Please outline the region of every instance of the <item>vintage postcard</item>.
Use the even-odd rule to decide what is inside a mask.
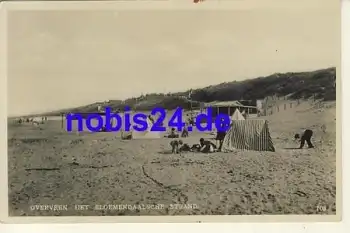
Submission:
[[[50,2],[1,2],[0,60],[1,82],[1,116],[5,119],[1,123],[1,181],[4,185],[1,192],[0,220],[7,223],[64,222],[209,222],[278,221],[341,221],[341,187],[340,48],[340,1],[326,0],[215,0],[195,1],[191,0],[145,1]]]

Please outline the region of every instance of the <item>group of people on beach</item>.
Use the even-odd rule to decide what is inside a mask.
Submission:
[[[26,123],[34,123],[32,124],[36,123],[39,124],[39,123],[43,124],[44,122],[48,120],[49,119],[45,116],[43,116],[42,118],[41,116],[41,120],[40,122],[38,121],[33,118],[20,118],[17,120],[19,124]]]
[[[172,149],[172,153],[191,152],[213,153],[221,151],[222,149],[223,142],[226,135],[226,130],[218,130],[215,138],[216,142],[219,142],[219,147],[217,147],[217,145],[210,141],[200,137],[199,144],[195,144],[191,146],[186,143],[182,143],[184,141],[175,139],[170,142],[170,145]],[[174,128],[172,128],[171,133],[166,137],[171,138],[179,138],[179,137],[178,133],[177,135]],[[181,133],[181,137],[188,137],[188,131],[186,127],[185,128]],[[224,122],[223,124],[222,122],[222,129],[226,129],[229,127],[223,127]]]
[[[197,144],[193,144],[191,147],[189,144],[185,143],[181,140],[173,140],[169,143],[172,149],[171,153],[176,154],[184,152],[195,152],[208,153],[212,153],[218,151],[216,145],[213,143],[209,141],[204,139],[205,138],[200,138],[199,143]]]
[[[193,144],[191,147],[189,144],[185,143],[181,140],[175,139],[170,142],[171,150],[172,154],[176,154],[184,152],[192,152],[211,153],[218,152],[222,151],[222,147],[223,143],[226,133],[225,131],[218,131],[215,139],[216,139],[217,143],[219,140],[219,148],[212,142],[203,138],[200,138],[199,143],[200,144]],[[300,144],[299,149],[303,148],[306,142],[308,146],[308,148],[314,148],[313,143],[312,145],[311,139],[313,135],[313,131],[309,129],[306,129],[305,131],[300,134],[295,134],[294,139],[300,141]]]
[[[189,136],[189,132],[187,126],[185,126],[181,133],[181,135],[176,132],[175,128],[172,128],[169,134],[164,136],[164,137],[171,138],[177,138],[182,137],[180,138],[185,138]]]
[[[165,136],[165,137],[173,139],[170,143],[172,153],[191,152],[213,153],[222,151],[223,142],[227,132],[227,130],[222,129],[229,129],[228,125],[225,125],[224,120],[221,124],[221,129],[217,129],[215,140],[216,140],[216,144],[210,141],[200,137],[199,143],[191,146],[188,144],[183,142],[183,140],[177,138],[184,138],[189,137],[189,133],[188,126],[192,125],[194,122],[188,121],[183,129],[180,134],[174,129],[176,128],[172,128],[168,135]],[[294,141],[300,141],[299,149],[303,148],[306,142],[309,148],[314,148],[313,143],[312,145],[311,139],[313,135],[313,130],[307,129],[300,134],[294,134]],[[154,120],[150,114],[149,119],[153,124]],[[217,143],[220,145],[217,147]]]

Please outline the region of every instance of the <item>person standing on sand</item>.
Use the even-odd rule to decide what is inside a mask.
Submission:
[[[217,143],[218,140],[219,142],[219,146],[218,151],[221,151],[222,149],[223,142],[226,135],[226,131],[224,130],[219,130],[218,128],[217,134],[215,139]],[[225,126],[224,123],[221,123],[221,128],[229,128],[227,127],[223,127]]]
[[[188,127],[187,124],[186,124],[181,134],[181,137],[188,137],[189,135]]]
[[[313,131],[309,129],[307,129],[301,134],[301,136],[302,134],[301,139],[299,134],[295,134],[295,140],[300,139],[300,145],[299,149],[302,149],[304,147],[305,143],[305,141],[307,142],[308,146],[308,148],[314,148],[313,144],[311,142],[311,138],[313,135]]]

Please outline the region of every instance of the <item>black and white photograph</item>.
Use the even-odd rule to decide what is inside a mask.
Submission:
[[[341,167],[339,102],[340,26],[340,10],[338,1],[323,0],[288,1],[284,0],[206,1],[180,0],[177,5],[175,1],[121,1],[103,5],[95,2],[96,8],[73,5],[71,9],[69,2],[55,9],[59,2],[49,2],[26,9],[11,8],[11,1],[6,12],[6,77],[1,76],[1,83],[7,86],[7,106],[0,106],[7,116],[7,154],[4,148],[2,169],[6,169],[7,191],[6,204],[8,217],[26,217],[129,216],[133,217],[148,216],[252,216],[321,215],[341,217]],[[136,126],[142,117],[144,130],[136,130]]]

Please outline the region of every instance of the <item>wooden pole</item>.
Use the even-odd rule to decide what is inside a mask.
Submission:
[[[64,122],[63,115],[65,114],[61,113],[61,127],[63,130],[64,126]]]

